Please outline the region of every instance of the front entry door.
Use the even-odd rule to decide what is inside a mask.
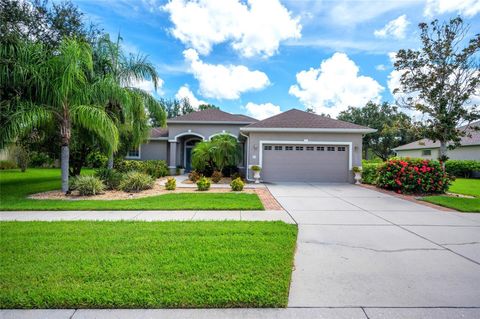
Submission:
[[[190,172],[191,170],[191,159],[192,147],[187,147],[185,151],[186,154],[184,155],[186,156],[185,159],[186,165],[185,170],[186,172]]]

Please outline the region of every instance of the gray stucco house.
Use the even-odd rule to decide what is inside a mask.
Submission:
[[[262,166],[261,179],[266,182],[291,181],[332,182],[353,182],[352,166],[361,166],[362,142],[363,135],[375,131],[369,128],[294,109],[260,121],[244,115],[232,114],[214,109],[210,109],[181,116],[167,120],[167,128],[153,128],[148,143],[142,145],[136,150],[129,152],[127,158],[143,160],[154,159],[166,160],[172,172],[179,166],[185,167],[187,171],[191,169],[190,163],[192,149],[198,141],[207,140],[219,134],[228,133],[238,140],[243,150],[243,156],[238,168],[245,173],[248,179],[252,179],[251,165]]]
[[[460,127],[460,129],[466,130],[469,135],[464,137],[460,140],[461,145],[453,150],[448,150],[447,154],[450,159],[457,160],[480,160],[480,130],[474,129],[480,127],[480,120],[467,126]],[[428,139],[423,139],[404,145],[403,145],[393,149],[398,157],[408,157],[416,158],[437,159],[439,156],[439,142],[434,142]]]

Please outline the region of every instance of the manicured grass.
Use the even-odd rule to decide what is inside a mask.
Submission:
[[[449,189],[449,192],[454,193],[473,196],[478,197],[480,197],[480,179],[473,179],[457,178],[453,183]]]
[[[260,200],[256,194],[238,193],[200,193],[190,194],[184,193],[163,195],[127,200],[79,200],[75,201],[57,200],[37,200],[27,199],[26,195],[46,191],[60,189],[60,171],[56,169],[28,169],[25,173],[15,170],[0,171],[0,210],[263,210],[264,208]],[[85,170],[86,175],[93,172]]]
[[[480,179],[471,179],[457,178],[453,183],[449,189],[449,192],[459,194],[467,195],[477,197],[475,198],[466,198],[447,196],[429,196],[422,199],[425,201],[442,206],[454,209],[459,211],[466,212],[480,212]]]
[[[2,222],[0,226],[0,308],[156,308],[179,307],[285,307],[287,303],[297,231],[296,226],[277,222],[76,222]]]

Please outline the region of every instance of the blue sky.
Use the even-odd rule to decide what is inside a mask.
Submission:
[[[113,36],[120,32],[124,40],[124,48],[129,52],[146,54],[156,66],[163,83],[156,95],[167,98],[188,96],[193,105],[203,102],[212,103],[229,112],[246,114],[259,118],[264,118],[289,109],[312,107],[319,113],[328,113],[334,116],[350,105],[360,107],[367,101],[394,101],[391,90],[398,85],[398,73],[392,69],[392,53],[401,48],[419,48],[417,23],[434,19],[446,20],[459,14],[471,25],[471,34],[480,31],[480,0],[380,0],[372,1],[352,0],[348,1],[272,0],[200,0],[192,2],[181,0],[164,1],[148,0],[139,1],[111,0],[80,0],[75,2],[86,15],[86,19],[97,23]],[[150,90],[151,84],[145,81],[137,86]]]

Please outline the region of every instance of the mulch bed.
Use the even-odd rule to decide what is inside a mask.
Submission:
[[[108,190],[101,194],[92,196],[81,196],[75,192],[66,196],[61,190],[48,191],[31,195],[27,198],[41,200],[100,200],[124,200],[154,196],[175,193],[199,193],[195,188],[187,187],[178,187],[173,191],[167,191],[164,186],[159,183],[164,179],[160,179],[155,182],[153,189],[146,190],[136,193],[132,193],[115,190]],[[254,193],[258,195],[266,211],[267,210],[283,210],[283,209],[267,188],[257,188],[255,189],[244,189],[243,193]],[[227,193],[232,192],[229,187],[221,188],[213,187],[208,191],[202,191],[201,193]]]
[[[457,212],[459,211],[427,202],[417,199],[422,197],[424,196],[418,195],[399,194],[393,191],[380,188],[377,188],[376,186],[368,184],[360,184],[359,186],[379,192],[386,194],[412,202],[433,208],[439,210],[449,212]]]

